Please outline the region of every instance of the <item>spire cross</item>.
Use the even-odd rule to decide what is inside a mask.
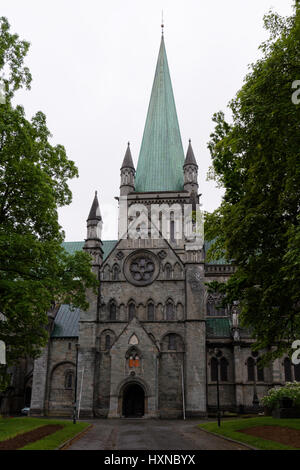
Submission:
[[[162,31],[162,37],[164,34],[164,24],[163,13],[163,9],[162,12],[162,21],[161,25]]]

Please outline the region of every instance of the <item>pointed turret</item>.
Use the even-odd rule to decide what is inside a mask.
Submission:
[[[135,185],[135,191],[139,192],[158,191],[179,191],[183,190],[183,173],[184,155],[172,87],[163,35],[162,35],[159,53],[146,121],[139,157],[136,174]]]
[[[197,196],[198,190],[198,167],[194,154],[191,143],[191,141],[189,138],[189,144],[185,160],[183,167],[184,175],[184,189],[190,192],[194,192]]]
[[[130,148],[130,144],[128,141],[128,145],[127,148],[121,168],[121,176],[120,193],[121,197],[126,195],[130,192],[134,190],[134,182],[135,170],[131,154]]]
[[[95,191],[95,195],[89,214],[87,221],[87,238],[84,245],[83,249],[90,253],[92,255],[93,261],[92,263],[93,267],[99,268],[103,258],[103,254],[101,237],[102,233],[102,220],[99,203],[97,195],[97,191]]]

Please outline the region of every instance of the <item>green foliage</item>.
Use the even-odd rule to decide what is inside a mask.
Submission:
[[[250,445],[257,449],[268,450],[290,449],[293,450],[293,447],[273,441],[264,439],[240,432],[241,430],[258,426],[268,426],[266,425],[286,427],[298,430],[300,429],[300,419],[275,419],[271,417],[262,417],[264,416],[256,418],[246,418],[230,420],[222,420],[221,426],[220,428],[216,422],[212,422],[198,425],[202,430],[202,428],[210,432],[225,436],[231,439]]]
[[[64,428],[36,442],[29,444],[22,448],[22,450],[54,450],[84,430],[89,426],[89,423],[81,422],[77,422],[75,426],[72,421],[34,418],[29,417],[15,418],[0,418],[0,441],[3,441],[45,425],[52,424],[58,424],[63,425]]]
[[[57,207],[71,203],[72,195],[68,185],[68,180],[78,176],[78,171],[73,162],[67,158],[66,151],[62,145],[51,145],[49,141],[51,135],[46,125],[46,116],[39,111],[30,121],[26,119],[24,109],[20,106],[13,107],[11,100],[15,91],[23,86],[29,88],[31,76],[27,68],[23,64],[29,45],[26,41],[20,41],[17,35],[9,33],[9,24],[5,18],[0,18],[0,72],[6,84],[6,103],[0,105],[0,310],[6,317],[6,321],[0,321],[0,339],[5,341],[7,349],[7,362],[8,366],[17,362],[19,358],[27,356],[36,357],[46,343],[48,335],[46,329],[48,322],[47,312],[53,303],[69,303],[86,310],[88,305],[85,294],[86,288],[96,288],[98,284],[95,276],[91,271],[91,257],[85,252],[68,255],[61,246],[64,234],[58,222]],[[7,383],[6,367],[0,369],[0,391]]]
[[[275,387],[269,390],[267,395],[262,398],[262,403],[269,408],[272,409],[279,407],[280,401],[283,398],[289,398],[293,400],[293,406],[300,407],[300,382],[287,382],[284,386],[280,387]]]
[[[225,303],[233,304],[233,300],[240,300],[242,326],[251,328],[256,339],[256,349],[267,349],[269,359],[282,354],[291,344],[294,339],[300,338],[300,137],[299,129],[300,105],[292,103],[292,83],[300,77],[300,7],[297,1],[294,15],[284,19],[272,12],[263,19],[270,34],[269,39],[260,46],[262,58],[252,65],[242,87],[229,105],[232,115],[232,124],[227,124],[223,111],[214,115],[215,128],[208,145],[212,159],[211,176],[226,189],[221,206],[212,214],[206,214],[205,236],[209,240],[215,240],[208,254],[212,259],[222,254],[228,260],[233,260],[237,270],[227,283]]]

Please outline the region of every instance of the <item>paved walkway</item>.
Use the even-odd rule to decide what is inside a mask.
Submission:
[[[88,420],[94,425],[84,436],[73,443],[67,450],[246,450],[247,448],[242,445],[236,444],[219,437],[207,433],[197,428],[197,424],[201,421],[193,420],[159,420],[125,419],[112,419],[108,420]]]

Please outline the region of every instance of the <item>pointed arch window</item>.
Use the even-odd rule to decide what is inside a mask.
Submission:
[[[222,357],[220,361],[220,377],[221,381],[228,381],[228,362],[226,358],[224,357]]]
[[[65,377],[65,388],[68,389],[72,389],[73,387],[73,371],[67,371]]]
[[[128,317],[129,321],[133,319],[136,315],[136,307],[134,303],[135,302],[130,302],[128,308]]]
[[[111,321],[115,321],[116,319],[116,303],[113,301],[111,301],[109,305],[109,320]]]
[[[298,365],[294,365],[294,373],[295,381],[300,382],[300,364],[296,364]]]
[[[170,333],[168,339],[169,339],[168,344],[168,349],[171,350],[176,350],[176,335],[172,333]]]
[[[138,351],[134,348],[133,348],[127,352],[126,357],[128,361],[128,364],[129,368],[133,368],[140,367],[140,356]]]
[[[253,358],[251,357],[249,357],[247,361],[248,380],[248,381],[252,381],[251,382],[255,380],[255,362]]]
[[[111,346],[111,340],[110,335],[106,335],[105,338],[105,350],[109,350]]]
[[[287,356],[284,361],[284,367],[285,381],[287,382],[291,382],[292,380],[292,366],[291,361]]]
[[[210,316],[226,316],[227,314],[226,308],[220,306],[222,298],[220,295],[212,294],[208,296],[207,303],[207,315]]]
[[[165,273],[166,279],[171,279],[172,277],[172,268],[170,264],[168,262],[165,266]]]
[[[213,357],[212,358],[210,364],[211,377],[211,381],[217,381],[218,379],[218,362],[217,358]]]
[[[173,320],[175,319],[174,306],[172,302],[170,301],[168,301],[166,307],[166,320]]]
[[[174,218],[174,214],[173,210],[170,214],[170,240],[171,242],[175,242],[175,223]]]
[[[115,281],[119,280],[119,274],[120,270],[118,265],[116,265],[113,267],[112,280]]]
[[[284,368],[285,382],[290,382],[295,381],[300,382],[300,364],[296,365],[293,365],[290,359],[291,358],[286,357],[283,362]]]
[[[258,358],[257,365],[257,380],[260,381],[264,381],[264,368],[261,366],[260,361]]]
[[[147,306],[147,315],[148,321],[154,321],[155,317],[155,309],[154,304],[153,302],[149,302]]]
[[[162,235],[163,226],[162,223],[162,213],[160,210],[159,215],[159,230]]]

